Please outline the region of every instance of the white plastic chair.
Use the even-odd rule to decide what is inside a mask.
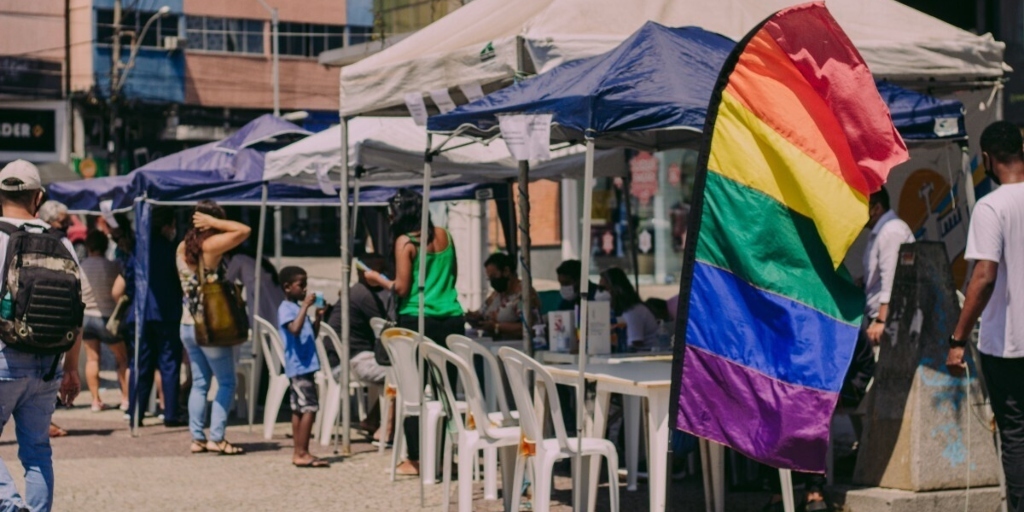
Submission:
[[[491,381],[495,383],[495,389],[485,391],[489,393],[494,393],[498,407],[498,411],[487,411],[487,416],[490,422],[502,426],[518,426],[518,411],[510,411],[507,401],[504,381],[497,357],[486,347],[474,340],[465,336],[454,334],[447,336],[446,341],[449,349],[464,360],[475,370],[474,357],[479,355],[486,364],[485,372],[490,372]],[[484,452],[484,500],[497,500],[497,449],[487,448]]]
[[[420,345],[421,354],[428,362],[428,371],[432,372],[435,382],[440,380],[443,389],[439,391],[445,411],[456,428],[454,443],[445,443],[443,466],[444,501],[443,510],[449,510],[451,467],[453,444],[458,446],[458,500],[460,512],[470,512],[472,508],[472,476],[475,454],[480,450],[496,452],[497,448],[518,445],[520,438],[520,427],[494,424],[488,417],[482,391],[474,369],[465,360],[454,353],[432,342],[425,342]],[[447,371],[449,365],[456,368],[459,381],[463,386],[467,407],[466,420],[456,409],[455,393]]]
[[[277,329],[268,321],[255,315],[255,333],[258,338],[269,373],[268,389],[264,406],[264,439],[271,439],[281,405],[289,389],[289,380],[283,371],[284,365],[284,346]]]
[[[402,328],[389,328],[382,333],[381,340],[390,358],[398,390],[396,401],[396,426],[393,449],[390,480],[395,481],[395,471],[404,448],[404,419],[409,416],[420,416],[420,397],[423,392],[423,380],[420,374],[416,352],[418,333]],[[420,443],[421,456],[420,471],[424,484],[432,485],[436,482],[437,449],[440,438],[440,423],[444,413],[441,403],[433,399],[423,401],[424,416],[421,420]],[[429,341],[425,336],[423,341]]]
[[[323,401],[322,414],[322,420],[319,432],[321,446],[329,446],[331,438],[331,429],[337,426],[337,422],[343,403],[341,391],[343,384],[343,374],[336,375],[331,367],[326,348],[329,344],[338,355],[341,360],[342,372],[348,370],[350,355],[345,352],[341,339],[331,326],[322,323],[316,342],[317,353],[327,386],[326,397]],[[365,402],[364,388],[376,388],[376,384],[361,381],[356,376],[349,374],[349,393],[355,391],[358,407],[359,419],[364,420],[367,415],[367,408]]]
[[[378,445],[378,453],[383,455],[387,444],[386,434],[389,427],[388,422],[390,411],[390,398],[397,395],[397,390],[391,366],[385,366],[385,382],[379,396],[379,403],[381,423],[384,427],[383,431],[383,436]],[[376,342],[379,343],[383,332],[387,327],[389,322],[383,318],[375,317],[370,319],[370,325],[375,337]]]
[[[514,489],[521,489],[527,463],[532,460],[534,472],[533,510],[549,510],[550,498],[552,488],[553,466],[557,460],[573,457],[577,454],[578,440],[567,436],[555,382],[544,366],[520,351],[503,346],[499,351],[499,357],[503,362],[520,417],[523,438],[516,464]],[[607,458],[611,512],[619,511],[619,492],[617,475],[618,459],[615,446],[611,441],[600,438],[583,438],[581,456],[602,456]],[[544,418],[537,415],[533,403],[528,378],[529,371],[533,373],[535,385],[544,389],[547,403],[545,408],[551,416],[556,438],[546,440],[543,435]],[[519,492],[514,492],[511,510],[519,510],[521,496]],[[589,481],[589,485],[596,487],[599,483],[594,479]],[[573,468],[579,471],[590,471],[585,468]],[[589,488],[580,491],[590,493]]]

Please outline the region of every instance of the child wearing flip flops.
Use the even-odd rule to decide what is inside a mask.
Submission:
[[[309,319],[309,309],[314,306],[315,295],[307,292],[307,272],[299,267],[286,267],[278,274],[287,299],[280,306],[278,312],[279,329],[285,348],[285,372],[290,381],[290,403],[292,411],[292,429],[294,445],[293,465],[302,468],[328,468],[330,463],[309,453],[309,443],[318,405],[317,388],[314,375],[320,368],[315,345],[315,339],[323,314],[323,309],[317,308],[314,313],[315,320]]]

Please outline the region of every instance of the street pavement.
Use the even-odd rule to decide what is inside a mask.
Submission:
[[[323,510],[366,511],[416,510],[420,508],[420,487],[415,479],[407,477],[390,484],[387,473],[390,451],[383,457],[362,436],[354,435],[351,456],[333,455],[333,446],[321,449],[314,439],[313,453],[332,461],[330,469],[299,469],[290,465],[292,444],[287,422],[277,423],[272,441],[263,440],[260,424],[251,431],[239,421],[229,427],[227,439],[249,451],[244,456],[190,455],[188,428],[166,428],[155,419],[147,419],[137,438],[132,438],[120,411],[90,412],[88,393],[84,390],[73,409],[60,408],[53,421],[69,431],[69,436],[53,440],[56,480],[55,511],[101,510],[106,511],[319,511]],[[700,478],[692,477],[673,484],[671,498],[676,511],[704,511]],[[0,437],[0,456],[14,475],[19,489],[24,489],[13,425],[7,425]],[[765,493],[729,493],[727,507],[728,511],[758,511],[768,498]],[[565,471],[556,476],[553,511],[571,511],[571,480]],[[648,487],[642,482],[636,492],[626,492],[624,479],[620,487],[623,511],[646,510]],[[483,501],[481,483],[475,485],[473,511],[501,511],[501,501]],[[426,509],[439,510],[442,504],[441,485],[425,486]],[[104,389],[102,395],[108,404],[117,404],[120,398],[114,389]],[[608,510],[606,483],[599,492],[598,510]],[[454,485],[451,510],[456,510]]]

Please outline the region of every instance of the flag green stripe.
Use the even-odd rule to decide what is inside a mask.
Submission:
[[[853,285],[845,268],[833,269],[832,260],[812,220],[793,211],[769,196],[727,178],[709,168],[705,187],[703,209],[696,256],[697,260],[729,271],[755,287],[775,293],[806,305],[838,320],[851,324],[859,323],[865,301],[863,293]]]

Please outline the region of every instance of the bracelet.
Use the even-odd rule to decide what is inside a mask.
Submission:
[[[872,321],[872,323],[881,324],[885,324],[886,322],[885,320],[875,317]]]
[[[961,340],[954,337],[956,336],[950,335],[948,342],[951,348],[964,348],[967,344],[966,340]]]

